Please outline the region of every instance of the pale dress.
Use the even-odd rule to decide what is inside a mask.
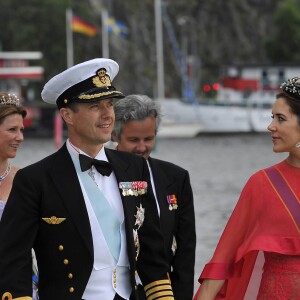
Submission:
[[[0,200],[0,221],[3,213],[3,212],[6,202],[5,200]],[[37,288],[35,284],[33,282],[33,296],[32,294],[33,300],[37,300],[38,298],[37,292]],[[33,265],[34,270],[38,269],[36,268],[36,264]],[[33,261],[35,261],[34,251],[33,254]]]

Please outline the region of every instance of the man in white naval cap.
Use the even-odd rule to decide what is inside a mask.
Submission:
[[[98,58],[74,66],[50,79],[42,91],[42,97],[45,102],[56,104],[67,128],[68,138],[65,144],[55,153],[34,164],[24,168],[17,173],[13,186],[0,226],[0,296],[2,300],[13,299],[23,300],[31,299],[32,290],[31,271],[31,249],[35,249],[39,272],[39,292],[40,300],[59,300],[76,299],[94,300],[139,299],[136,282],[137,271],[142,282],[148,299],[174,299],[169,279],[162,235],[160,231],[156,205],[151,187],[149,173],[145,160],[133,154],[106,149],[103,144],[110,140],[114,123],[113,98],[123,98],[123,94],[112,86],[111,82],[118,73],[119,67],[114,60]]]

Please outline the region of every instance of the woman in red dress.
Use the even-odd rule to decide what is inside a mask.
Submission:
[[[284,82],[281,86],[282,91],[276,97],[272,110],[272,121],[268,127],[272,137],[274,152],[287,152],[288,156],[285,160],[271,167],[259,171],[252,175],[244,187],[236,206],[226,226],[212,258],[205,266],[199,278],[200,286],[193,300],[211,300],[215,299],[246,300],[293,300],[300,299],[300,78],[294,78]]]

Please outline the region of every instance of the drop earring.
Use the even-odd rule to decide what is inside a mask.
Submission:
[[[300,142],[299,142],[295,145],[298,149],[300,146]]]

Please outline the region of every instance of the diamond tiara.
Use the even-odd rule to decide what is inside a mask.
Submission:
[[[289,79],[281,84],[280,88],[285,92],[291,96],[295,98],[300,99],[300,77],[295,77],[290,79]]]
[[[20,105],[20,101],[18,97],[14,94],[2,93],[0,93],[0,105],[13,105],[18,106]]]

